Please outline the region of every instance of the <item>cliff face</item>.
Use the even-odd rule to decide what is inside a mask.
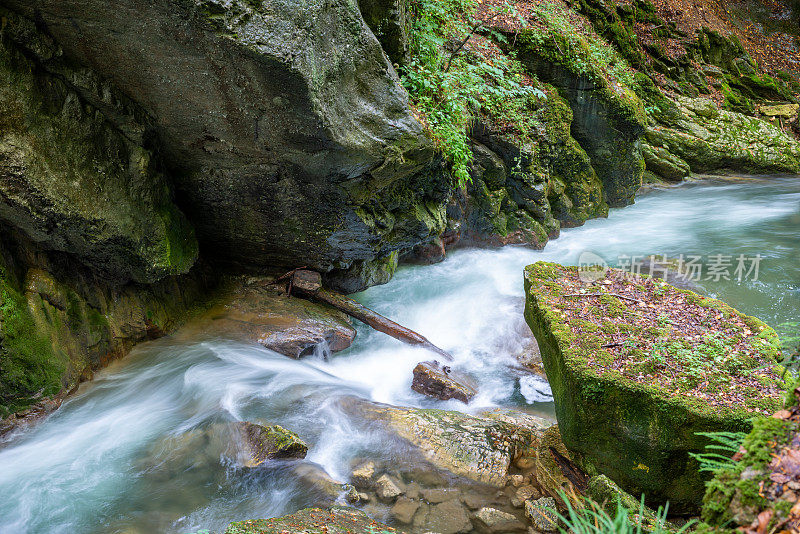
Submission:
[[[632,202],[643,178],[678,180],[690,173],[725,169],[775,172],[800,170],[800,149],[790,131],[798,81],[769,63],[764,71],[752,58],[774,34],[766,30],[751,38],[737,31],[737,18],[716,12],[710,28],[677,17],[712,1],[651,2],[647,0],[512,2],[517,16],[495,16],[501,4],[441,1],[434,12],[425,0],[374,1],[258,0],[0,0],[0,229],[3,255],[0,267],[0,412],[14,411],[74,385],[86,368],[95,368],[155,330],[167,330],[192,310],[209,284],[198,261],[215,272],[279,271],[304,265],[324,272],[327,284],[350,293],[390,279],[400,260],[440,261],[453,243],[543,245],[560,231]],[[441,115],[455,112],[464,121],[442,135]],[[764,106],[787,103],[789,116],[767,115]]]

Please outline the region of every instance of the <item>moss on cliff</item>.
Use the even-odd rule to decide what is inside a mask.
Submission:
[[[26,297],[16,284],[4,266],[0,264],[0,418],[26,407],[37,400],[58,393],[62,386],[62,377],[65,369],[64,354],[56,354],[48,338],[37,328]]]

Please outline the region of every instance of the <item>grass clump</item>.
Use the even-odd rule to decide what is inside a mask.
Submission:
[[[666,521],[668,506],[660,507],[656,513],[654,522],[650,524],[643,519],[648,515],[648,510],[645,505],[643,496],[637,510],[630,510],[618,499],[613,514],[600,504],[592,500],[585,500],[586,506],[582,509],[575,507],[568,498],[563,498],[567,508],[567,516],[558,515],[566,527],[559,529],[562,534],[639,534],[645,533],[660,534],[681,534],[688,531],[694,523],[689,523],[677,529]]]

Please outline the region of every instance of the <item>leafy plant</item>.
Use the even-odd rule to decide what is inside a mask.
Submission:
[[[470,180],[468,169],[473,157],[467,137],[476,117],[482,115],[501,117],[504,122],[511,125],[522,138],[526,138],[531,127],[532,115],[529,108],[546,95],[532,86],[523,84],[524,74],[522,65],[516,60],[502,53],[492,55],[491,59],[467,50],[469,44],[483,52],[489,51],[495,44],[491,39],[501,42],[505,38],[500,32],[488,30],[481,20],[476,19],[477,0],[411,0],[412,24],[411,33],[411,61],[401,69],[402,80],[414,103],[423,114],[434,142],[448,160],[459,186],[467,184]],[[513,7],[506,2],[487,17],[491,19],[501,13],[515,14]]]
[[[638,510],[633,514],[618,500],[615,513],[612,517],[604,507],[592,500],[585,500],[586,507],[582,509],[575,508],[569,499],[562,495],[567,507],[567,517],[558,515],[567,528],[560,528],[560,532],[564,534],[641,534],[646,531],[655,534],[681,534],[688,531],[694,523],[688,523],[679,529],[674,529],[666,521],[668,506],[660,507],[656,513],[655,524],[643,524],[643,519],[646,515],[646,509],[643,496]]]
[[[722,469],[728,469],[734,466],[735,462],[732,457],[740,448],[747,434],[738,432],[700,432],[695,435],[703,436],[711,439],[713,442],[705,447],[708,452],[700,453],[690,453],[690,456],[699,462],[701,472],[716,472]]]

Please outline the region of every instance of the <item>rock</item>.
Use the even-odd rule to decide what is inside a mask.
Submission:
[[[529,484],[520,487],[517,489],[511,502],[513,506],[518,507],[522,507],[525,501],[539,498],[541,494],[535,486]]]
[[[341,497],[343,492],[346,492],[345,497],[349,496],[348,485],[334,479],[320,466],[316,464],[308,462],[298,462],[291,465],[291,474],[304,484],[308,488],[314,492],[323,496],[322,502],[318,504],[327,506],[332,505]],[[368,497],[363,500],[359,494],[359,500],[368,501]]]
[[[688,163],[661,147],[654,147],[644,143],[642,149],[642,151],[647,170],[655,174],[665,180],[673,182],[681,182],[691,174],[691,169]]]
[[[568,451],[563,442],[557,424],[545,430],[541,436],[535,456],[534,471],[537,483],[545,495],[560,499],[562,494],[572,495],[576,493],[571,482],[565,477],[561,469],[554,459],[551,449],[555,450],[564,456],[572,460],[572,454]]]
[[[62,57],[58,42],[38,32],[35,22],[1,7],[4,38],[0,48],[0,105],[3,117],[0,135],[0,219],[11,228],[16,228],[43,250],[65,252],[103,276],[119,284],[131,281],[151,283],[171,275],[187,273],[199,254],[193,228],[173,201],[171,187],[155,154],[146,148],[146,132],[149,126],[134,103],[100,76],[73,65]],[[90,86],[90,94],[81,94],[74,84],[77,79]],[[111,114],[127,126],[123,130],[107,119]],[[48,68],[42,68],[36,55],[46,58]],[[35,53],[25,46],[35,47]]]
[[[800,105],[788,103],[784,104],[767,106],[762,106],[758,109],[759,113],[768,117],[780,117],[786,119],[790,119],[798,115],[798,109],[800,109]]]
[[[292,288],[309,293],[316,293],[322,286],[322,279],[321,274],[315,271],[305,270],[298,270],[293,273],[291,280]]]
[[[436,504],[459,498],[459,490],[456,488],[431,488],[421,490],[421,495],[424,500],[431,504]]]
[[[408,60],[409,46],[407,31],[410,23],[408,7],[400,0],[359,0],[359,7],[365,21],[379,40],[384,51],[392,62],[402,66]]]
[[[478,494],[471,492],[469,492],[462,496],[462,501],[468,508],[472,510],[476,510],[484,507],[487,503],[487,496]]]
[[[741,172],[759,173],[800,172],[800,142],[767,121],[733,112],[719,109],[710,100],[676,97],[677,106],[676,111],[680,117],[669,126],[659,125],[648,127],[646,134],[647,144],[651,147],[660,147],[671,155],[671,161],[684,162],[697,174],[734,169]]]
[[[354,504],[358,504],[362,500],[361,495],[355,487],[351,485],[344,485],[343,490],[345,493],[345,500],[349,503]]]
[[[558,530],[558,513],[555,500],[551,497],[545,497],[532,501],[526,501],[525,506],[525,513],[532,523],[534,528],[542,532],[554,532]]]
[[[590,60],[580,62],[580,67],[570,60],[570,54],[563,54],[557,39],[578,39],[565,34],[556,26],[543,29],[530,29],[522,32],[517,40],[518,57],[527,69],[537,75],[540,80],[555,86],[568,102],[573,116],[570,132],[590,160],[591,166],[603,185],[603,194],[608,205],[614,207],[630,204],[642,182],[644,167],[640,145],[646,122],[643,102],[610,71]],[[591,46],[586,41],[571,43],[564,46],[585,46],[606,47],[606,54],[616,54],[598,35],[587,35],[579,38],[591,40]]]
[[[524,470],[529,469],[533,467],[535,463],[535,459],[531,457],[521,457],[515,461],[515,466],[519,469]]]
[[[464,476],[472,480],[497,487],[505,486],[507,472],[513,458],[521,451],[535,450],[542,431],[553,424],[542,419],[510,410],[495,410],[477,417],[457,412],[423,409],[397,408],[360,402],[352,407],[363,417],[381,420],[400,436],[419,448],[433,464],[454,474]]]
[[[246,0],[136,2],[91,0],[76,10],[57,0],[11,0],[3,6],[24,16],[56,41],[59,54],[86,67],[137,105],[137,114],[151,119],[146,129],[157,142],[198,236],[213,259],[253,270],[267,265],[287,267],[305,265],[325,273],[334,268],[344,271],[356,261],[367,263],[416,244],[444,229],[444,202],[449,188],[432,146],[411,111],[405,90],[354,2],[337,1],[330,5],[307,0],[278,3],[267,9]],[[50,67],[53,55],[37,54],[38,31],[11,34],[33,59]],[[71,84],[87,102],[103,102],[103,92],[94,90],[94,78],[71,76]],[[134,224],[144,231],[169,226],[179,231],[177,211],[165,212],[158,224]],[[110,110],[101,117],[122,132],[129,128],[127,116]],[[172,195],[157,188],[155,198],[160,203]],[[130,162],[145,161],[143,157],[132,155]],[[120,179],[116,183],[137,183]]]
[[[768,528],[774,528],[778,525],[786,532],[800,531],[800,518],[797,514],[797,494],[800,489],[800,474],[797,469],[797,461],[800,456],[800,424],[797,419],[800,412],[797,402],[796,388],[794,398],[786,407],[767,418],[760,418],[754,421],[753,430],[742,440],[741,458],[724,469],[717,470],[707,486],[701,517],[710,532],[717,532],[727,528],[737,532],[752,530],[751,526],[760,524],[759,517],[767,517]]]
[[[472,525],[468,513],[458,500],[452,500],[432,506],[427,516],[424,526],[425,529],[442,534],[453,534],[470,532]]]
[[[375,490],[379,499],[390,502],[394,500],[403,493],[403,490],[400,482],[386,474],[384,474],[378,478],[375,483]]]
[[[344,314],[332,308],[300,298],[288,298],[274,287],[266,286],[264,279],[256,279],[246,283],[225,301],[211,309],[194,327],[206,334],[233,336],[251,342],[256,342],[287,357],[298,358],[313,355],[315,351],[336,352],[349,347],[357,332]]]
[[[240,444],[237,455],[239,464],[249,468],[256,467],[271,459],[301,459],[306,457],[308,446],[294,433],[278,425],[266,427],[261,425],[248,422],[239,422],[232,425]]]
[[[388,533],[394,533],[394,529],[374,521],[363,512],[353,508],[333,507],[329,509],[308,508],[286,516],[270,519],[249,520],[231,523],[224,534],[277,534],[289,532],[297,533],[304,532],[316,532],[321,531],[330,534],[372,534],[377,530]]]
[[[526,526],[513,515],[494,508],[484,507],[479,510],[475,515],[479,525],[483,531],[490,533],[503,532],[523,532]]]
[[[463,378],[458,373],[454,373],[448,366],[442,366],[436,362],[421,362],[413,370],[413,380],[411,388],[419,393],[442,400],[456,399],[467,404],[477,393],[473,387],[463,382]]]
[[[395,520],[404,524],[409,524],[412,522],[413,518],[420,506],[420,502],[404,497],[399,497],[391,509],[391,513]]]
[[[627,295],[631,302],[612,295],[593,298],[604,304],[602,315],[591,304],[592,298],[564,297],[588,290],[575,268],[540,262],[526,269],[525,280],[527,296],[525,316],[537,338],[554,395],[556,413],[563,442],[583,471],[605,473],[633,496],[644,494],[653,502],[670,502],[670,509],[679,514],[696,511],[704,493],[705,480],[690,453],[703,453],[709,441],[697,432],[740,432],[749,430],[753,416],[781,406],[785,386],[777,366],[779,355],[777,335],[760,320],[744,315],[720,301],[675,288],[657,279],[628,277],[612,268],[587,291]],[[639,340],[635,352],[604,345],[622,336]],[[736,369],[760,369],[758,390],[746,386],[752,375]],[[690,364],[683,363],[681,353],[690,349],[702,359]],[[717,381],[740,392],[734,397],[719,394],[723,387]],[[616,371],[610,371],[598,362],[614,358]],[[660,359],[658,364],[647,357],[654,350]],[[579,326],[574,310],[583,309]],[[671,321],[680,321],[681,329],[669,327]],[[720,367],[717,358],[725,358],[726,366]],[[574,337],[580,328],[580,343]]]
[[[356,487],[370,489],[373,485],[373,479],[375,472],[375,466],[374,462],[369,461],[360,465],[355,469],[353,471],[351,475],[351,481]]]
[[[525,479],[523,475],[519,474],[509,475],[509,482],[512,486],[517,487],[521,486],[524,483]]]

